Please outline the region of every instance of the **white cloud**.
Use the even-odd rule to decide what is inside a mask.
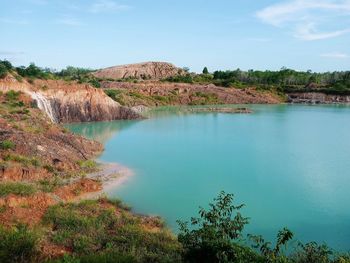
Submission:
[[[319,55],[322,57],[336,59],[345,59],[350,57],[348,54],[339,52],[332,52],[330,53],[326,53]]]
[[[90,7],[89,11],[93,13],[101,13],[112,12],[116,12],[129,9],[131,7],[128,5],[120,4],[114,1],[110,0],[98,0]]]
[[[314,23],[310,23],[303,26],[298,26],[296,29],[294,36],[301,39],[309,41],[315,40],[319,40],[323,39],[332,38],[346,34],[350,32],[350,29],[337,30],[329,32],[318,32],[315,27]]]
[[[291,0],[286,2],[275,4],[267,7],[257,12],[256,16],[263,22],[277,27],[286,28],[293,31],[295,37],[309,41],[336,37],[350,32],[350,27],[339,28],[339,20],[342,17],[348,17],[350,14],[350,0]],[[332,29],[326,30],[320,30],[318,29],[323,26],[331,26]]]

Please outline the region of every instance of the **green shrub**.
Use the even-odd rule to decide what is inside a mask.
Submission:
[[[123,202],[122,200],[115,198],[109,198],[108,201],[111,205],[112,204],[118,208],[120,208],[124,210],[129,211],[131,210],[131,207]]]
[[[92,160],[80,160],[82,161],[78,161],[78,165],[83,169],[89,170],[93,170],[96,169],[97,165],[96,161]]]
[[[56,188],[63,185],[62,179],[59,179],[61,178],[55,176],[54,178],[50,179],[44,179],[39,181],[39,187],[41,191],[46,192],[51,192],[55,191]]]
[[[257,260],[259,257],[247,248],[245,248],[238,243],[239,238],[241,238],[244,227],[248,222],[248,218],[243,217],[239,211],[244,205],[233,205],[233,195],[222,192],[214,199],[214,203],[209,204],[209,210],[205,210],[204,208],[200,208],[199,213],[200,217],[191,219],[192,228],[188,228],[188,222],[178,221],[180,228],[180,232],[178,236],[178,240],[184,246],[184,257],[186,261],[193,262],[247,262],[248,257],[242,259],[242,250],[249,254],[249,259],[253,258]]]
[[[104,90],[105,94],[113,99],[115,99],[117,95],[118,96],[121,92],[121,91],[113,89],[108,89]]]
[[[78,256],[73,256],[65,255],[62,259],[58,259],[53,261],[49,261],[48,263],[136,263],[138,262],[134,257],[130,255],[126,255],[118,253],[112,251],[110,252],[106,252],[93,254],[89,254],[84,256],[76,257]]]
[[[5,95],[6,99],[9,101],[17,101],[21,92],[12,90],[8,91]]]
[[[171,82],[182,83],[193,83],[193,79],[191,75],[192,74],[185,74],[187,75],[182,75],[172,76],[165,79],[163,81]]]
[[[37,246],[39,237],[38,234],[28,229],[26,226],[21,225],[9,230],[7,230],[0,226],[0,262],[5,263],[32,262],[38,253]]]
[[[5,150],[13,149],[15,148],[15,144],[12,141],[8,140],[4,140],[0,142],[0,149]]]
[[[4,78],[7,74],[8,71],[6,67],[2,64],[0,64],[0,79]]]
[[[13,68],[12,63],[7,60],[3,60],[2,62],[0,59],[0,65],[2,65],[9,71]]]
[[[4,158],[5,161],[12,161],[20,163],[26,166],[30,166],[31,165],[37,167],[38,167],[41,165],[40,161],[36,158],[35,157],[29,158],[25,156],[14,154],[7,154]]]
[[[35,187],[31,185],[23,183],[11,182],[7,182],[5,183],[0,183],[0,197],[2,197],[12,194],[24,196],[28,196],[34,194],[36,191]]]

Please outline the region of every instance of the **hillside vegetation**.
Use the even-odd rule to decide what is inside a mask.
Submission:
[[[282,93],[297,92],[322,92],[327,94],[344,95],[350,95],[350,71],[339,71],[319,73],[310,71],[298,71],[291,69],[285,68],[275,71],[268,70],[264,71],[256,70],[252,70],[244,71],[239,69],[222,71],[218,69],[211,74],[205,66],[202,74],[190,73],[188,68],[181,69],[181,74],[174,73],[170,76],[158,80],[165,82],[185,83],[194,84],[212,84],[221,87],[243,88],[250,87],[255,87],[262,90],[268,90]],[[88,83],[97,88],[103,87],[103,81],[127,82],[136,83],[143,82],[147,83],[150,79],[150,77],[145,78],[142,74],[135,77],[129,74],[124,78],[112,78],[100,77],[94,75],[97,70],[91,69],[80,68],[69,66],[65,69],[58,71],[47,68],[41,68],[32,63],[28,66],[14,67],[9,61],[0,61],[0,78],[4,77],[8,72],[15,72],[19,79],[23,78],[32,79],[38,78],[41,79],[63,79],[69,81],[77,81],[80,83]],[[132,67],[137,64],[125,65]]]

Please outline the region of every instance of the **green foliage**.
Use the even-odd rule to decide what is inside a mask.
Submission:
[[[0,64],[2,65],[9,71],[13,69],[13,67],[11,63],[12,62],[7,61],[9,60],[5,60],[1,61],[0,59]]]
[[[193,74],[195,73],[175,76],[164,79],[163,81],[185,83],[202,83],[200,84],[211,83],[218,86],[242,88],[253,86],[259,87],[260,90],[268,90],[273,91],[277,89],[281,92],[304,92],[308,91],[323,92],[329,94],[350,95],[350,71],[317,73],[309,71],[303,72],[286,68],[282,68],[278,71],[265,71],[253,70],[243,71],[239,69],[223,71],[216,71],[212,74],[209,73],[206,67],[203,70],[203,74]]]
[[[71,247],[74,257],[85,262],[99,262],[104,259],[112,260],[112,258],[119,259],[125,257],[119,255],[128,255],[127,258],[134,259],[138,262],[176,262],[179,258],[179,245],[168,232],[146,232],[141,225],[141,219],[128,213],[120,209],[117,216],[115,208],[107,206],[100,206],[98,202],[106,202],[102,200],[97,201],[87,201],[77,204],[63,204],[50,207],[44,217],[44,224],[52,226],[53,232],[51,239],[55,244]],[[98,256],[92,257],[96,252]]]
[[[112,252],[105,252],[103,253],[99,253],[86,255],[78,257],[79,256],[73,256],[65,255],[62,259],[58,259],[53,261],[49,261],[48,263],[135,263],[139,262],[134,257],[130,255],[126,255],[118,253]]]
[[[94,71],[95,70],[83,68],[70,66],[67,66],[66,69],[62,69],[61,71],[56,73],[57,76],[64,77],[77,78],[80,76],[85,75]]]
[[[0,262],[5,263],[32,262],[36,256],[38,252],[37,248],[39,235],[34,232],[30,230],[25,226],[21,225],[9,230],[4,228],[0,225]]]
[[[189,74],[185,74],[187,75],[178,75],[169,77],[164,80],[165,81],[171,82],[186,83],[193,83],[193,79],[191,75]]]
[[[0,79],[4,78],[7,74],[7,73],[13,69],[12,65],[9,61],[5,60],[0,60]]]
[[[14,149],[15,147],[15,143],[10,140],[4,140],[0,142],[0,149],[5,150]]]
[[[56,76],[63,79],[71,81],[78,81],[78,83],[86,83],[90,84],[96,88],[100,88],[102,86],[101,85],[98,79],[91,74],[89,74],[95,70],[90,69],[75,67],[69,66],[59,72],[55,73]]]
[[[108,199],[108,201],[111,205],[112,204],[118,208],[120,208],[126,211],[130,211],[131,209],[131,207],[123,202],[122,200],[116,198],[110,199],[112,198]]]
[[[38,187],[41,191],[46,192],[52,192],[58,187],[63,185],[62,179],[59,179],[61,178],[56,176],[50,179],[44,179],[39,181],[39,185]]]
[[[37,167],[39,167],[41,164],[39,160],[37,158],[33,157],[31,158],[24,156],[16,154],[8,154],[4,156],[4,160],[7,161],[12,161],[16,162],[21,163],[26,166],[30,166],[31,165]]]
[[[0,197],[2,197],[12,194],[23,196],[28,196],[34,194],[36,191],[35,187],[31,185],[23,183],[11,182],[7,182],[5,183],[0,183]]]
[[[330,258],[333,253],[331,249],[326,245],[325,244],[321,245],[320,245],[315,242],[311,242],[306,244],[299,243],[298,247],[299,247],[297,251],[293,254],[292,258],[293,258],[295,262],[302,263],[326,263],[331,262]]]
[[[87,171],[89,171],[93,170],[97,168],[97,164],[96,161],[92,160],[80,160],[79,162],[78,160],[78,165],[83,169]]]
[[[52,70],[46,68],[46,69],[41,68],[37,66],[33,63],[29,63],[31,64],[27,67],[23,66],[19,67],[16,68],[17,73],[22,77],[26,77],[30,79],[28,81],[32,80],[36,78],[41,79],[53,79],[54,77]]]
[[[105,89],[104,91],[106,95],[113,99],[114,100],[116,100],[117,96],[121,93],[119,90],[111,89]]]
[[[281,260],[281,258],[285,258],[286,257],[282,254],[281,256],[281,251],[282,247],[287,247],[287,243],[293,238],[293,234],[289,229],[285,228],[284,228],[278,232],[276,244],[274,248],[271,248],[271,242],[266,242],[262,236],[247,235],[254,242],[253,247],[260,250],[260,251],[265,258],[266,258],[267,262],[277,262],[277,260]]]
[[[7,74],[8,70],[6,68],[3,64],[0,64],[0,79],[4,78]]]
[[[254,257],[254,253],[244,248],[237,243],[242,236],[242,232],[246,224],[248,224],[248,218],[243,217],[240,212],[239,212],[244,205],[233,205],[233,195],[222,192],[214,199],[214,203],[209,204],[209,210],[205,210],[204,208],[200,208],[199,213],[200,217],[196,218],[191,218],[191,228],[189,228],[187,222],[178,221],[180,228],[180,232],[178,236],[178,240],[184,246],[184,256],[186,261],[193,262],[232,262],[236,259],[238,263],[244,251],[250,255],[249,257]]]
[[[184,262],[216,262],[221,263],[232,262],[249,263],[253,262],[270,263],[350,263],[350,254],[342,254],[336,253],[326,245],[322,245],[312,242],[305,244],[299,243],[298,247],[287,252],[287,243],[293,238],[293,234],[289,229],[284,228],[278,232],[274,248],[272,247],[271,242],[265,241],[262,236],[248,235],[249,240],[253,242],[251,248],[245,243],[241,239],[244,226],[248,223],[248,219],[241,216],[239,211],[244,205],[233,205],[233,195],[221,192],[213,204],[209,204],[209,211],[201,208],[199,212],[200,218],[191,218],[191,228],[186,222],[178,221],[180,228],[178,239],[182,243],[184,250],[183,258]]]
[[[7,100],[12,102],[13,101],[17,101],[19,99],[20,93],[19,91],[9,90],[11,91],[6,92],[5,97]]]

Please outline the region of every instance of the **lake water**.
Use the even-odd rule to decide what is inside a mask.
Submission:
[[[123,121],[75,124],[67,126],[73,131],[102,142],[106,149],[99,159],[106,162],[117,162],[131,168],[135,174],[123,185],[107,194],[120,198],[140,213],[162,216],[173,230],[177,230],[176,219],[188,219],[197,215],[198,207],[207,205],[222,190],[235,194],[236,202],[247,204],[242,211],[243,215],[251,218],[246,233],[261,234],[273,241],[278,230],[286,226],[293,231],[299,240],[325,242],[335,249],[350,250],[350,107],[339,106],[267,105],[252,105],[254,114],[197,113],[185,113],[177,108],[160,108],[149,113],[149,119],[138,121]]]

